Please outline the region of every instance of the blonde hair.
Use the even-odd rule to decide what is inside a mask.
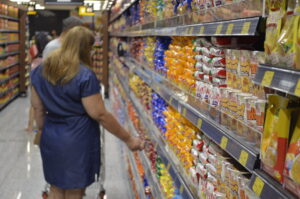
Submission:
[[[79,71],[81,62],[91,68],[91,59],[90,52],[92,48],[94,41],[94,36],[92,32],[87,28],[81,26],[77,26],[69,30],[63,38],[61,48],[53,51],[47,58],[44,62],[43,71],[43,75],[48,81],[54,85],[60,84],[62,85],[67,83],[75,77]]]

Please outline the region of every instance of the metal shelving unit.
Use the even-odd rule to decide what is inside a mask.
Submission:
[[[180,165],[175,165],[174,162],[166,150],[166,146],[163,146],[160,139],[156,137],[154,131],[153,133],[153,129],[156,129],[155,125],[152,123],[150,118],[146,115],[145,116],[145,112],[140,104],[134,96],[129,87],[125,86],[124,76],[123,78],[117,71],[116,73],[118,78],[127,96],[131,101],[139,115],[141,116],[141,119],[145,125],[146,126],[150,127],[151,131],[150,135],[152,139],[155,143],[159,143],[156,148],[158,154],[161,158],[163,162],[168,170],[174,181],[176,186],[181,192],[182,197],[186,199],[191,199],[196,197],[196,192],[192,193],[190,189],[190,183],[186,182],[187,179],[184,179],[181,175],[182,169],[179,169]]]
[[[222,148],[242,165],[246,169],[252,174],[251,181],[249,188],[262,198],[266,198],[270,197],[274,198],[291,199],[296,198],[286,190],[282,188],[280,184],[270,177],[264,172],[258,169],[259,167],[259,152],[252,147],[245,145],[230,134],[227,129],[219,127],[219,124],[213,122],[200,112],[195,109],[184,101],[172,95],[173,91],[165,87],[161,82],[163,81],[163,77],[153,71],[147,70],[141,66],[133,63],[132,61],[126,60],[125,62],[132,72],[136,74],[161,96],[168,103],[196,126],[207,136]],[[155,127],[145,115],[145,111],[141,110],[141,106],[137,100],[134,97],[128,86],[125,86],[125,77],[121,77],[120,73],[117,73],[126,93],[130,93],[130,98],[138,111],[142,121],[152,129],[153,138],[158,144],[158,148],[165,164],[174,164],[174,159],[170,158],[170,151],[165,148],[161,140],[154,131]],[[181,177],[182,181],[177,181],[178,186],[179,184],[189,187],[186,179]],[[174,174],[183,173],[178,171],[178,168],[169,172]],[[255,188],[255,186],[262,186],[262,188]],[[257,180],[258,177],[261,180]],[[171,168],[177,167],[175,166]]]

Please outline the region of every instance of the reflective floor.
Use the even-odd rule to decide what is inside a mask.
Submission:
[[[0,113],[0,199],[41,199],[41,194],[45,187],[46,183],[43,177],[41,160],[38,147],[34,146],[32,142],[34,135],[33,133],[27,133],[25,130],[27,123],[29,104],[28,98],[18,98],[2,111]],[[128,182],[125,177],[125,170],[120,150],[121,142],[107,132],[105,136],[106,177],[105,186],[108,199],[124,199],[129,198]],[[95,183],[87,189],[86,199],[96,199],[99,188],[99,184]]]

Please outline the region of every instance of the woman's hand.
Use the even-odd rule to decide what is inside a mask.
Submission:
[[[145,142],[141,139],[137,137],[132,136],[128,139],[129,140],[125,142],[130,150],[132,151],[143,150],[145,147]]]

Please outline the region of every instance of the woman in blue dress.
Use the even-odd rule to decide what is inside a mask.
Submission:
[[[33,86],[31,101],[33,106],[38,127],[42,132],[40,145],[44,174],[46,180],[51,186],[49,195],[50,199],[80,199],[83,197],[84,189],[95,181],[95,176],[98,176],[100,167],[100,139],[99,122],[110,132],[125,142],[131,150],[142,150],[144,143],[140,139],[130,135],[127,131],[123,129],[113,116],[106,110],[100,94],[100,85],[95,75],[89,67],[91,66],[90,52],[94,41],[94,37],[92,32],[86,28],[82,27],[74,27],[67,33],[62,42],[61,48],[56,50],[51,53],[41,66],[37,67],[32,73],[31,77]]]

